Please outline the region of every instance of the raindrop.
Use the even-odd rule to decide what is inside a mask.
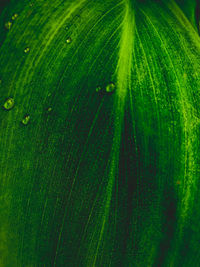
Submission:
[[[5,23],[5,28],[9,30],[11,29],[12,24],[13,23],[9,21]]]
[[[30,49],[31,48],[27,47],[24,49],[24,53],[29,53]]]
[[[26,115],[22,120],[22,124],[25,125],[27,125],[28,124],[30,120],[30,116],[28,115]]]
[[[18,14],[16,13],[12,16],[12,20],[15,20],[18,16]]]
[[[114,92],[115,88],[116,88],[115,84],[111,82],[112,83],[109,83],[106,87],[106,91],[107,93],[111,93]]]
[[[66,40],[67,44],[70,44],[72,41],[71,37],[68,37]]]
[[[3,109],[10,110],[14,107],[14,99],[12,98],[8,98],[4,104],[3,106],[5,108]]]

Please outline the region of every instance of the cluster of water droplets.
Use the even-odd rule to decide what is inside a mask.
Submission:
[[[10,18],[12,19],[8,21],[5,23],[5,28],[8,30],[10,30],[12,26],[14,21],[15,21],[18,16],[18,14],[17,13],[13,14],[14,15]]]
[[[15,102],[13,97],[10,97],[6,99],[3,105],[3,109],[7,111],[9,111],[13,109],[15,105]],[[22,118],[21,122],[24,126],[28,125],[30,121],[31,117],[29,114],[27,114]],[[47,113],[51,113],[52,111],[52,107],[48,107],[46,111]],[[0,82],[1,84],[1,79]]]
[[[27,46],[24,50],[24,54],[25,52],[26,54],[30,52],[30,48],[28,47]]]
[[[76,15],[73,19],[72,17],[72,21],[66,25],[65,30],[67,31],[68,35],[67,39],[66,37],[66,42],[67,44],[71,44],[72,40],[72,38],[70,35],[70,30],[73,30],[73,32],[76,30],[77,26],[80,22],[81,21],[81,17],[78,15]],[[97,93],[105,93],[110,94],[114,92],[116,88],[116,86],[113,82],[109,82],[104,88],[100,86],[97,87],[96,90]],[[10,97],[9,98],[8,97],[3,105],[3,108],[8,111],[13,109],[15,104],[14,98]],[[16,12],[11,18],[11,20],[5,23],[5,28],[8,30],[10,30],[14,21],[18,16],[18,14]],[[25,125],[29,124],[30,120],[30,115],[25,115],[21,121],[22,124]],[[30,47],[25,47],[24,49],[24,53],[27,54],[30,52]],[[53,110],[52,109],[50,106],[47,110],[48,114],[49,113]],[[0,83],[1,85],[1,81],[0,79]]]
[[[116,89],[116,85],[112,82],[110,83],[104,88],[103,88],[99,86],[96,88],[96,92],[101,93],[109,93],[107,94],[113,93]],[[10,97],[8,98],[7,98],[3,105],[4,110],[6,110],[8,111],[13,109],[15,104],[14,98]],[[30,115],[25,115],[21,122],[23,125],[27,125],[29,123],[30,119]],[[52,110],[52,107],[48,107],[47,111],[49,114]],[[1,84],[1,79],[0,82]]]
[[[71,32],[76,33],[74,34],[78,34],[79,25],[80,25],[82,19],[80,15],[76,15],[71,18],[70,19],[65,27],[66,32],[67,30],[68,35],[66,39],[66,43],[69,44],[72,42]]]
[[[18,18],[18,14],[16,13],[12,15],[11,20],[10,20],[5,23],[5,28],[8,30],[10,30],[12,26],[14,21]],[[27,46],[24,50],[25,55],[26,54],[30,52],[30,48],[28,47]]]
[[[111,82],[104,88],[103,88],[100,86],[97,87],[96,90],[97,93],[106,93],[110,94],[114,92],[116,89],[116,85],[112,82]],[[14,108],[15,102],[13,97],[8,97],[10,98],[7,98],[3,105],[4,110],[10,111],[11,110]],[[26,126],[27,125],[29,124],[30,120],[30,115],[26,114],[21,121],[22,124]],[[52,107],[48,107],[47,111],[49,114],[52,110]],[[1,84],[1,79],[0,82]]]
[[[104,88],[100,86],[96,87],[96,92],[99,93],[106,93],[110,94],[114,92],[116,90],[116,86],[113,82],[109,82],[111,83],[107,84],[105,88]]]
[[[7,98],[3,105],[3,108],[8,111],[13,109],[15,104],[14,98],[10,97],[8,98]],[[29,123],[30,119],[30,115],[25,115],[21,122],[23,125],[27,125]]]

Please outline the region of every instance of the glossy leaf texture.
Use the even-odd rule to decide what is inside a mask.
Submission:
[[[39,1],[12,1],[1,16],[0,82],[0,151],[1,205],[0,240],[1,266],[176,266],[200,266],[199,241],[200,202],[199,198],[200,178],[200,36],[177,4],[173,1],[82,0],[78,1],[67,0]]]

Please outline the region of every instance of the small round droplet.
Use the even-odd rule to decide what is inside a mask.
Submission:
[[[30,116],[28,115],[26,115],[22,120],[22,124],[25,125],[27,125],[28,124],[30,120]]]
[[[3,109],[10,110],[14,107],[14,99],[12,98],[8,98],[4,104],[3,106],[5,108]]]
[[[106,88],[106,92],[110,93],[114,92],[114,91],[116,87],[114,83],[111,83],[107,85]]]
[[[69,44],[72,42],[71,36],[70,38],[69,36],[66,40],[66,43]]]
[[[12,20],[15,20],[18,16],[18,14],[16,13],[12,16]]]
[[[50,107],[46,110],[49,112],[53,111],[52,110],[52,108]]]
[[[12,26],[12,22],[10,21],[9,21],[5,23],[5,28],[9,30],[10,30]]]
[[[31,48],[27,47],[24,49],[24,53],[29,53],[30,49]]]
[[[102,89],[99,85],[96,89],[96,92],[98,92],[102,91]]]

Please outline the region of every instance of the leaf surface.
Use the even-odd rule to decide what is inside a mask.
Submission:
[[[2,28],[2,43],[0,49],[0,96],[2,107],[0,112],[1,190],[1,227],[0,231],[2,262],[2,266],[176,266],[198,265],[199,221],[199,164],[200,80],[200,47],[199,36],[178,5],[173,1],[90,1],[86,0],[76,1],[66,0],[40,1],[12,1],[0,20],[9,21],[12,14],[18,14],[9,31]],[[14,99],[14,107],[7,111],[3,106],[8,97]]]

